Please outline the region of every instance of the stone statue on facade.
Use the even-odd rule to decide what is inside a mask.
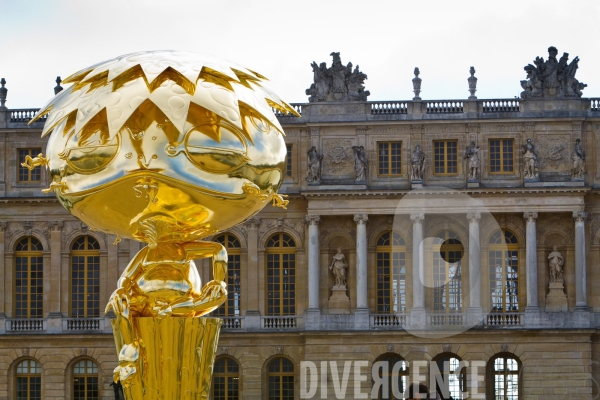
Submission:
[[[553,246],[553,250],[548,257],[549,261],[549,266],[550,274],[549,283],[563,283],[564,281],[563,276],[563,272],[564,258],[560,251],[557,250],[557,246]]]
[[[365,90],[364,82],[367,78],[366,74],[360,71],[358,64],[353,71],[351,62],[345,66],[342,64],[339,52],[332,52],[332,65],[329,69],[324,62],[319,65],[315,62],[311,64],[313,71],[313,78],[314,82],[305,92],[309,97],[309,102],[336,101],[366,101],[371,92]]]
[[[476,145],[473,140],[470,145],[466,147],[464,157],[462,157],[468,161],[468,172],[469,170],[468,179],[471,181],[477,181],[479,176],[479,157],[478,153],[480,148]]]
[[[471,100],[478,99],[475,95],[477,83],[477,79],[474,75],[476,71],[472,65],[470,68],[470,75],[471,75],[468,79],[469,90],[470,94],[469,99]]]
[[[538,168],[539,170],[539,165],[536,152],[533,143],[531,139],[527,139],[526,144],[522,146],[523,159],[524,163],[524,178],[530,180],[535,180],[539,179]]]
[[[521,94],[521,98],[538,98],[542,97],[551,98],[578,98],[582,96],[582,91],[587,85],[578,81],[575,77],[576,72],[578,68],[579,57],[575,57],[571,63],[568,63],[569,53],[564,53],[560,60],[556,59],[558,51],[553,45],[548,50],[549,55],[546,61],[541,57],[537,57],[534,61],[535,65],[529,64],[523,68],[527,74],[527,80],[521,81],[521,85],[524,90]]]
[[[421,149],[421,145],[416,145],[411,158],[411,181],[422,181],[425,168],[425,154]]]
[[[413,91],[415,95],[416,96],[412,99],[415,100],[421,100],[420,94],[421,90],[421,84],[422,80],[423,79],[419,78],[420,71],[418,67],[415,67],[414,72],[415,77],[412,79],[413,85]]]
[[[307,152],[307,178],[306,176],[307,183],[320,183],[321,176],[322,164],[323,155],[318,152],[315,146],[312,146]]]
[[[342,248],[338,248],[336,253],[333,257],[332,264],[328,267],[332,272],[335,279],[335,283],[334,288],[346,288],[347,282],[347,277],[346,270],[348,267],[345,257],[342,252]]]
[[[352,146],[352,148],[354,155],[355,182],[362,182],[366,181],[367,170],[368,166],[368,161],[366,155],[366,151],[364,146]]]
[[[572,160],[571,179],[576,180],[584,180],[584,175],[586,171],[585,160],[585,153],[581,145],[581,139],[576,139],[572,155]]]

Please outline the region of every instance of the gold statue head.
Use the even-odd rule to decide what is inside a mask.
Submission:
[[[50,135],[46,156],[29,161],[29,166],[47,164],[51,179],[51,188],[66,209],[93,229],[150,243],[195,241],[241,222],[260,211],[270,200],[283,207],[288,203],[276,192],[284,179],[286,148],[283,138],[284,133],[272,110],[298,115],[291,107],[263,85],[264,76],[236,64],[203,54],[173,51],[151,51],[125,55],[81,70],[62,81],[73,84],[53,98],[31,122],[47,114],[42,136]]]

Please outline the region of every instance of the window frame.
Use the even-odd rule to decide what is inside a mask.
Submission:
[[[41,148],[33,147],[30,148],[26,147],[20,147],[16,149],[17,156],[16,159],[16,184],[38,184],[42,183],[43,179],[43,170],[40,166],[36,166],[33,170],[29,170],[28,168],[21,166],[21,163],[25,162],[25,159],[21,160],[21,152],[26,151],[29,153],[24,155],[25,156],[29,155],[32,159],[42,153]],[[23,180],[21,178],[21,171],[27,172],[27,179]],[[33,173],[38,174],[39,179],[35,180],[31,179]]]
[[[444,376],[445,371],[443,363],[441,369],[439,364],[445,360],[443,359],[448,359],[448,365],[449,369],[451,369],[450,359],[454,359],[458,360],[459,364],[463,361],[461,357],[454,353],[450,352],[445,352],[438,354],[432,358],[431,362],[436,363],[440,372]],[[465,366],[460,370],[458,375],[450,370],[449,370],[448,379],[444,379],[444,382],[448,381],[448,385],[450,385],[449,375],[451,374],[457,377],[459,384],[458,392],[463,392],[468,390],[467,371],[467,367]],[[437,390],[443,400],[442,394],[443,396],[442,390],[438,390],[439,387],[436,379],[436,385],[435,390]],[[453,398],[457,400],[464,397],[460,396]],[[451,398],[453,393],[450,393]]]
[[[460,171],[458,156],[458,139],[444,139],[442,140],[434,140],[432,145],[433,149],[432,155],[433,159],[432,165],[433,164],[432,172],[434,176],[458,176]],[[436,172],[436,143],[444,143],[444,155],[443,166],[444,172]],[[455,143],[455,148],[456,152],[455,156],[456,168],[456,172],[448,172],[448,143]]]
[[[242,309],[241,270],[241,243],[236,236],[228,232],[215,236],[214,241],[221,244],[225,247],[228,256],[227,267],[227,288],[228,292],[227,299],[223,304],[214,311],[214,316],[223,317],[241,317],[242,313]],[[237,308],[235,305],[235,300],[233,301],[234,305],[230,305],[230,294],[235,292],[236,287],[237,289]],[[238,272],[237,279],[237,283],[230,283],[236,278],[231,276],[236,271]],[[233,247],[229,245],[233,243]]]
[[[97,400],[101,399],[101,392],[100,369],[98,364],[93,360],[87,358],[83,358],[78,360],[72,364],[71,369],[71,386],[70,390],[72,399],[76,399],[75,391],[76,387],[75,381],[77,378],[84,379],[83,387],[84,386],[84,400]],[[96,385],[97,397],[88,397],[88,386],[89,384],[88,379],[96,379]],[[74,370],[80,363],[84,363],[85,373],[78,373]],[[88,363],[91,363],[93,369],[95,366],[96,372],[88,372]],[[80,399],[82,397],[76,397]]]
[[[411,383],[410,378],[410,371],[409,364],[404,357],[396,353],[387,352],[376,358],[373,364],[383,361],[387,361],[388,363],[387,375],[385,377],[379,376],[380,379],[387,381],[388,389],[388,399],[383,398],[382,388],[381,387],[377,394],[377,400],[395,399],[393,395],[393,384],[392,380],[393,378],[392,374],[395,363],[400,361],[404,363],[404,369],[400,370],[398,376],[403,381],[402,388],[398,387],[401,393],[406,393]],[[374,384],[373,380],[371,384]],[[381,369],[378,371],[382,372]]]
[[[44,314],[44,269],[43,245],[41,241],[34,236],[25,236],[18,240],[14,245],[13,262],[13,318],[34,319],[43,318]],[[27,282],[26,316],[21,315],[16,311],[24,308],[17,308],[18,304],[23,302],[17,301],[17,288],[22,287],[16,284],[23,279],[19,279],[17,275],[17,266],[18,268],[17,258],[27,258],[27,278],[25,278]],[[34,286],[42,291],[35,291],[41,296],[41,300],[35,300],[41,303],[41,307],[36,307],[35,310],[38,315],[32,316],[33,309],[31,305],[32,301],[32,280],[31,273],[32,266],[31,261],[33,257],[41,259],[40,263],[36,264],[39,268],[35,272],[41,272],[40,285]],[[32,250],[32,239],[37,241],[42,250]],[[27,250],[17,250],[17,247],[25,240],[27,240]],[[35,279],[38,280],[37,276]]]
[[[97,239],[90,235],[84,235],[78,237],[72,241],[69,257],[69,270],[70,274],[69,278],[69,291],[70,295],[69,308],[69,314],[71,318],[100,318],[100,299],[101,289],[100,266],[100,244]],[[74,310],[73,306],[75,302],[74,295],[73,286],[73,257],[84,257],[83,284],[84,293],[83,300],[83,316],[78,316],[74,315]],[[92,310],[91,314],[97,314],[95,315],[90,315],[89,298],[88,300],[90,286],[89,281],[90,279],[89,274],[90,270],[88,269],[89,263],[89,257],[97,257],[97,278],[93,278],[98,280],[97,289],[97,298],[98,305],[96,310]],[[73,248],[79,239],[84,239],[85,250],[74,250]],[[91,238],[96,244],[99,249],[89,249]]]
[[[507,138],[488,138],[488,170],[490,175],[515,175],[515,139],[511,137]],[[492,172],[492,141],[499,141],[500,157],[500,163],[499,167],[500,171],[498,172]],[[504,171],[505,164],[504,163],[504,141],[512,141],[511,152],[512,150],[512,166],[511,164],[512,171]]]
[[[516,313],[522,312],[524,308],[524,301],[521,288],[522,280],[520,275],[522,269],[520,253],[520,245],[517,237],[514,232],[509,229],[502,228],[493,232],[488,239],[488,246],[487,250],[488,256],[487,260],[488,266],[488,275],[487,279],[489,308],[491,313],[495,314]],[[492,279],[492,268],[494,267],[490,261],[491,251],[513,252],[517,255],[516,288],[516,300],[517,310],[508,310],[507,307],[505,288],[506,288],[507,275],[506,254],[500,258],[502,265],[502,310],[493,310],[494,305],[492,297],[492,289],[491,285]],[[498,232],[502,232],[501,243],[491,243],[491,241]],[[506,243],[506,232],[510,233],[515,239],[517,243]]]
[[[14,364],[14,391],[13,389],[14,398],[18,398],[19,392],[19,378],[27,378],[27,400],[44,399],[43,371],[43,367],[39,361],[31,358],[26,358],[20,360]],[[40,397],[31,397],[31,378],[38,378],[39,390]],[[19,368],[24,362],[28,362],[27,367],[28,372],[24,373],[19,373]],[[31,373],[31,363],[35,363],[34,367],[39,368],[39,372]]]
[[[495,399],[496,395],[495,390],[495,361],[501,358],[505,360],[504,365],[506,366],[506,359],[512,359],[516,361],[517,365],[517,398],[522,400],[524,391],[523,384],[523,366],[521,361],[515,354],[507,352],[502,352],[493,355],[486,364],[486,398]],[[507,370],[505,367],[504,376],[506,378]],[[506,400],[506,392],[503,397],[503,400]],[[506,379],[505,380],[504,379],[506,389]]]
[[[290,235],[284,232],[279,232],[269,237],[266,244],[265,253],[265,316],[293,316],[297,315],[297,311],[296,296],[297,292],[296,288],[297,282],[296,266],[297,258],[296,244],[294,238]],[[283,255],[291,255],[287,262],[293,264],[288,269],[292,269],[293,275],[287,274],[288,276],[293,276],[293,282],[287,283],[293,285],[293,289],[287,291],[292,293],[288,307],[294,310],[293,312],[289,311],[286,314],[283,310],[285,309],[283,292],[287,292],[284,290],[284,280],[280,279],[278,292],[280,293],[278,299],[272,298],[278,301],[277,307],[273,304],[272,308],[278,308],[280,312],[276,313],[270,311],[269,301],[271,292],[269,288],[270,256],[278,256],[278,261],[272,260],[279,263],[279,277],[282,278],[285,274],[282,273],[286,268],[282,265],[287,261],[283,259]],[[292,241],[293,246],[283,246],[285,235]],[[278,246],[269,246],[269,243],[277,236],[279,236],[278,242]]]
[[[218,400],[215,396],[215,391],[216,385],[215,378],[224,378],[224,399],[239,399],[240,397],[242,379],[241,381],[240,364],[235,359],[230,356],[220,356],[215,359],[214,365],[216,366],[218,362],[223,361],[225,362],[225,372],[218,372],[214,367],[211,388],[211,400]],[[230,394],[230,380],[233,381],[237,379],[237,386],[234,390],[238,393]],[[230,363],[237,368],[237,372],[230,371]]]
[[[403,150],[402,141],[376,141],[377,153],[377,177],[399,177],[403,176],[404,169],[403,166],[403,161],[402,152]],[[398,155],[399,159],[396,161],[399,165],[399,173],[392,173],[392,156],[393,158],[392,149],[392,145],[399,144]],[[387,148],[385,149],[387,150],[386,161],[388,166],[387,169],[387,173],[381,173],[381,161],[380,146],[385,144]]]
[[[266,376],[266,385],[264,386],[266,389],[266,398],[269,400],[276,400],[287,399],[288,397],[284,398],[283,395],[283,381],[285,377],[291,377],[292,391],[292,395],[289,400],[295,399],[296,391],[296,366],[294,362],[287,357],[281,356],[277,356],[268,361],[265,368]],[[279,377],[279,393],[277,397],[270,397],[271,387],[270,377]],[[293,369],[292,372],[283,372],[283,362],[286,361],[290,363]],[[275,361],[280,363],[279,367],[280,371],[278,372],[270,372],[270,367]]]
[[[464,299],[462,261],[465,257],[464,245],[460,239],[459,234],[451,229],[444,229],[436,234],[431,247],[431,269],[432,307],[433,314],[444,314],[449,315],[456,314],[460,314],[464,312]],[[458,261],[454,263],[447,262],[441,255],[442,247],[446,241],[451,239],[458,240],[460,244],[447,244],[443,251],[452,251],[456,252],[460,249],[461,253]],[[445,285],[436,287],[435,256],[436,252],[440,253],[440,262],[444,263],[445,273],[445,277],[443,281],[447,282]],[[450,309],[452,295],[450,285],[454,281],[459,282],[459,292],[458,297],[460,301],[458,308]],[[439,304],[446,304],[445,310],[436,307],[436,298],[438,298],[436,291],[443,288],[443,295],[444,301]],[[452,279],[449,279],[450,265],[458,264],[459,277],[456,279],[456,272]],[[444,236],[442,243],[435,243],[435,239],[443,239],[439,236],[443,234]],[[450,236],[454,233],[455,237]]]
[[[394,314],[407,312],[407,274],[408,270],[407,261],[407,253],[406,242],[402,236],[398,232],[386,231],[381,234],[377,239],[375,252],[376,262],[375,276],[376,288],[376,314]],[[397,292],[393,289],[395,278],[394,270],[395,252],[399,255],[398,261],[404,259],[404,293],[399,296],[397,304],[395,301],[397,295],[403,288],[398,288]],[[381,276],[389,276],[389,292],[387,296],[383,296],[381,292],[386,291],[385,287],[379,288]],[[387,273],[380,274],[380,269],[386,268],[383,261],[386,261],[384,257],[387,253],[388,259]],[[380,311],[380,306],[385,306],[384,299],[389,299],[389,311]],[[380,244],[385,235],[389,235],[388,244]],[[396,239],[396,235],[402,240],[403,244],[394,244]],[[394,312],[394,306],[398,304],[398,310]],[[398,273],[398,278],[402,277],[402,273]],[[397,280],[401,283],[401,278]]]
[[[293,179],[294,177],[294,159],[293,155],[294,151],[294,144],[292,143],[286,143],[286,169],[284,177],[284,179]]]

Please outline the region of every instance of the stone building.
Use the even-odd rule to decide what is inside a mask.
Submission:
[[[366,101],[365,73],[343,66],[337,52],[330,73],[336,80],[326,81],[328,68],[314,64],[315,83],[307,92],[311,102],[293,105],[302,117],[279,115],[288,149],[287,169],[282,191],[290,197],[287,211],[269,206],[245,223],[211,238],[224,244],[229,252],[229,301],[216,313],[225,319],[213,378],[213,399],[302,399],[301,362],[310,361],[323,371],[323,362],[339,361],[340,372],[328,365],[326,383],[313,398],[335,398],[345,361],[363,362],[364,380],[351,373],[345,398],[356,398],[355,386],[370,398],[374,383],[369,370],[377,361],[402,362],[398,375],[402,392],[424,361],[443,371],[438,390],[459,399],[463,390],[490,399],[595,398],[600,392],[600,342],[597,332],[600,320],[600,153],[600,99],[583,98],[571,64],[557,61],[551,47],[549,61],[524,68],[528,74],[521,99],[477,99],[473,68],[468,83],[471,96],[464,100],[422,100],[417,68],[413,101]],[[50,185],[44,169],[26,170],[20,163],[44,150],[47,140],[39,138],[43,122],[26,125],[37,109],[6,109],[7,91],[0,89],[0,262],[0,399],[113,399],[112,372],[117,362],[109,320],[103,309],[128,261],[139,251],[141,244],[94,232],[68,214],[52,195],[40,192]],[[204,281],[211,279],[207,261],[196,263]],[[428,386],[430,369],[424,366],[419,371]],[[391,365],[383,380],[391,379]],[[389,398],[375,390],[376,398]]]

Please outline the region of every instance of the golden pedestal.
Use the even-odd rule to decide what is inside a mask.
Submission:
[[[144,317],[131,319],[139,347],[139,358],[136,363],[137,372],[133,375],[129,386],[123,388],[126,400],[159,400],[208,399],[210,391],[214,362],[222,320],[218,318],[161,318]],[[124,342],[115,319],[112,323],[117,353],[123,348]]]

